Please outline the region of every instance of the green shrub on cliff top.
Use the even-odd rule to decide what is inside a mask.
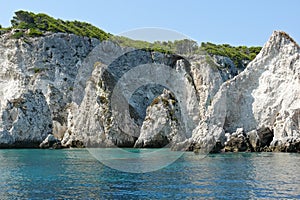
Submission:
[[[137,40],[133,40],[125,37],[119,36],[114,36],[110,38],[117,43],[122,46],[132,47],[140,49],[144,49],[148,51],[156,51],[166,53],[175,53],[183,55],[194,54],[201,54],[206,53],[210,55],[217,55],[229,57],[233,61],[238,68],[242,61],[249,61],[253,60],[260,51],[262,47],[251,47],[241,46],[235,47],[228,44],[217,45],[209,42],[203,43],[199,46],[196,41],[191,40],[187,39],[171,41],[156,41],[152,43],[144,41]]]
[[[241,61],[246,60],[250,61],[254,59],[256,55],[260,52],[261,48],[262,47],[250,47],[242,46],[234,47],[228,44],[217,45],[209,42],[205,43],[203,42],[199,48],[203,51],[204,51],[211,55],[217,55],[229,57],[235,64],[237,66],[239,66],[240,65]]]
[[[158,52],[170,54],[168,53],[174,53],[176,52],[171,49],[166,47],[158,44],[156,42],[152,43],[146,41],[136,40],[131,39],[126,37],[120,36],[112,36],[110,39],[115,42],[121,46],[126,47],[132,47],[138,49],[142,49],[146,51],[153,52],[153,51]]]
[[[28,34],[29,36],[34,37],[41,36],[44,34],[39,30],[34,28],[30,28],[32,29],[29,29]]]
[[[19,39],[23,37],[24,35],[24,33],[22,32],[15,32],[12,36],[13,39]]]
[[[70,33],[75,34],[81,36],[86,36],[92,38],[96,38],[100,40],[104,40],[108,39],[111,35],[96,27],[90,24],[85,22],[73,21],[64,21],[60,19],[55,19],[45,14],[35,14],[31,12],[23,11],[16,11],[15,15],[11,21],[12,28],[21,29],[28,29],[32,30],[32,34],[29,36],[39,36],[42,32],[46,31],[55,32]]]
[[[12,27],[5,29],[0,27],[0,33],[4,33],[12,28],[17,29],[21,29],[20,31],[13,34],[12,38],[18,39],[27,36],[33,37],[42,36],[44,32],[55,32],[69,33],[92,38],[96,38],[102,41],[105,40],[110,39],[122,46],[131,47],[148,51],[155,51],[165,53],[174,53],[186,55],[189,54],[201,54],[205,52],[210,55],[219,55],[228,57],[234,62],[237,67],[239,67],[242,61],[248,60],[249,61],[253,60],[260,51],[262,47],[250,47],[242,46],[234,47],[227,44],[217,45],[209,42],[203,43],[199,46],[196,41],[187,39],[171,41],[156,41],[152,43],[146,41],[134,40],[120,36],[114,36],[86,22],[72,21],[64,21],[60,19],[56,19],[45,14],[34,14],[34,13],[20,10],[22,11],[15,12],[15,15],[11,21]]]

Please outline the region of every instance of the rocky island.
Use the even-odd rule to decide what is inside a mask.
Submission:
[[[82,147],[86,146],[97,147],[120,147],[157,148],[168,146],[175,150],[189,150],[210,152],[231,151],[265,151],[300,152],[300,47],[287,33],[280,31],[274,31],[270,38],[259,52],[244,47],[246,57],[223,55],[211,48],[201,48],[207,52],[188,49],[178,53],[168,49],[151,47],[141,48],[135,45],[123,45],[125,40],[104,32],[86,23],[57,21],[46,15],[19,11],[13,19],[11,28],[1,29],[0,48],[0,148],[41,148]],[[146,77],[129,83],[122,79],[134,70],[136,77],[143,77],[143,72]],[[119,108],[115,100],[126,100],[128,109]],[[167,66],[172,73],[161,73],[154,67]],[[138,67],[149,65],[146,71],[138,71]],[[116,87],[122,88],[115,92]],[[148,71],[153,74],[149,77]]]

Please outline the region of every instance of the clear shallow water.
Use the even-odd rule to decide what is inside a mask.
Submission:
[[[170,166],[154,172],[138,174],[125,173],[106,167],[91,156],[87,150],[0,150],[0,199],[255,199],[259,198],[270,199],[279,198],[300,199],[300,154],[266,153],[231,153],[210,155],[204,159],[200,159],[192,153],[187,153]]]

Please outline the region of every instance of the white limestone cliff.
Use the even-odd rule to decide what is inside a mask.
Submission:
[[[300,151],[300,113],[300,76],[299,45],[284,32],[276,31],[255,59],[245,67],[236,69],[231,60],[223,56],[191,55],[185,57],[129,48],[123,48],[112,42],[86,38],[70,34],[54,33],[46,33],[43,37],[11,39],[9,33],[0,36],[0,147],[36,147],[41,142],[43,147],[48,147],[50,143],[61,141],[63,147],[99,146],[104,147],[159,147],[170,144],[175,146],[177,150],[188,149],[200,149],[218,151],[217,146],[229,151],[242,151],[246,150],[257,151],[267,150],[282,151]]]
[[[52,133],[52,122],[50,110],[48,106],[44,94],[39,90],[34,91],[27,91],[23,93],[16,99],[11,99],[7,100],[7,104],[2,112],[2,119],[0,123],[0,145],[7,148],[10,147],[38,147],[39,143],[49,134]]]
[[[14,39],[11,39],[11,33],[0,35],[0,139],[0,146],[5,147],[8,145],[13,147],[16,146],[37,147],[36,143],[41,143],[49,133],[60,139],[62,138],[67,125],[67,117],[66,106],[72,102],[74,85],[76,85],[76,77],[82,61],[99,42],[98,40],[86,38],[68,34],[57,33],[55,34],[46,34],[42,37]],[[20,102],[20,105],[24,105],[33,110],[25,110],[13,103],[7,103],[16,101],[19,99],[25,99]],[[9,141],[2,139],[10,137]],[[76,95],[83,96],[83,92]]]
[[[274,139],[272,143],[273,147],[281,143],[286,143],[288,138],[293,139],[298,141],[300,128],[299,120],[300,96],[300,58],[299,60],[300,50],[298,44],[284,32],[275,31],[256,58],[250,63],[244,71],[232,79],[223,84],[214,99],[206,117],[193,132],[193,140],[200,143],[213,135],[215,139],[210,142],[219,141],[224,144],[225,142],[225,133],[232,133],[239,128],[243,128],[245,133],[263,128],[267,128],[274,133]]]

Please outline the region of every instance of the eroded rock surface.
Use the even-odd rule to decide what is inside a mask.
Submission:
[[[9,39],[9,34],[0,35],[0,147],[37,147],[40,143],[43,148],[50,147],[54,138],[61,142],[61,147],[156,147],[171,146],[177,150],[190,150],[197,149],[205,152],[234,151],[282,151],[295,152],[299,151],[300,137],[300,74],[299,47],[293,39],[283,32],[276,31],[256,58],[250,63],[244,63],[237,68],[229,58],[220,56],[196,55],[182,56],[122,47],[110,41],[102,41],[63,33],[49,34],[41,37],[22,39]]]
[[[38,147],[39,143],[41,143],[48,134],[52,133],[52,122],[50,110],[48,106],[44,94],[39,90],[34,91],[27,91],[21,94],[18,98],[7,100],[7,104],[3,108],[0,124],[0,135],[1,139],[0,142],[0,146],[5,148],[10,147]]]
[[[74,95],[74,86],[78,81],[77,76],[82,62],[89,54],[94,47],[100,43],[98,40],[86,38],[68,34],[57,33],[55,34],[45,34],[45,36],[33,38],[10,39],[10,34],[1,35],[0,40],[0,138],[1,147],[36,147],[46,138],[49,133],[53,133],[55,137],[62,139],[67,126],[67,113],[65,112],[67,105],[73,101],[73,96],[85,96],[82,92]]]
[[[193,132],[193,139],[199,143],[212,135],[215,136],[213,142],[218,140],[223,143],[225,143],[224,133],[233,133],[241,126],[246,133],[252,131],[264,129],[269,129],[269,132],[274,132],[274,138],[271,146],[280,146],[285,145],[288,140],[288,144],[296,145],[299,137],[299,124],[297,118],[297,111],[300,106],[300,62],[299,57],[300,49],[293,39],[289,37],[286,33],[275,31],[269,40],[255,59],[248,66],[244,71],[229,81],[223,83],[214,100],[205,118]],[[264,134],[269,135],[265,132],[258,132],[262,146],[270,142],[271,135],[265,137]]]

